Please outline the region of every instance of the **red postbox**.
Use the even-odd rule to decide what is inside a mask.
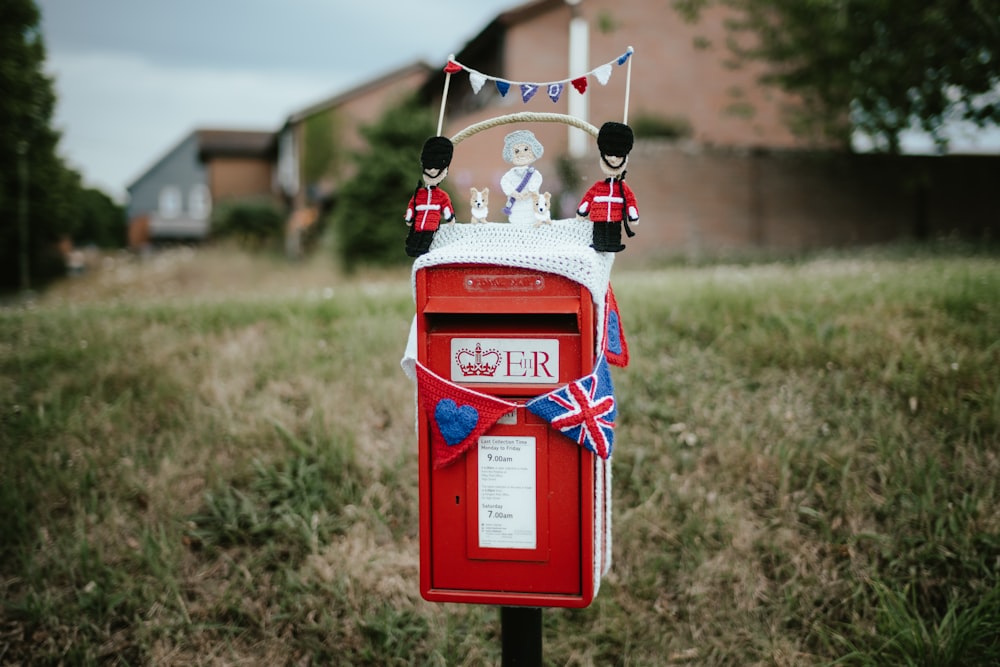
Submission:
[[[488,264],[450,263],[414,269],[416,316],[414,328],[417,366],[441,391],[420,389],[418,416],[420,521],[420,592],[429,601],[548,607],[585,607],[592,602],[608,560],[609,462],[594,455],[524,407],[530,400],[591,373],[595,362],[595,299],[588,287],[563,275],[530,268]],[[458,456],[433,442],[449,435],[435,419],[436,410],[448,409],[459,432],[453,441],[472,433],[471,443]],[[473,431],[473,424],[489,409],[497,416],[485,430]],[[465,429],[463,410],[470,419]]]

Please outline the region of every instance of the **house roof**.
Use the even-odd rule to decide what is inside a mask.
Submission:
[[[209,129],[204,128],[193,130],[185,135],[158,158],[127,186],[125,190],[130,191],[168,160],[183,146],[194,140],[197,146],[198,158],[201,162],[215,157],[258,157],[262,159],[274,159],[276,151],[276,133],[272,131],[240,130],[230,129]]]
[[[199,159],[203,161],[215,157],[257,157],[267,159],[274,157],[276,147],[276,133],[271,131],[232,130],[220,129],[200,129],[195,131],[198,137]]]
[[[455,59],[473,68],[477,68],[489,62],[502,47],[504,35],[509,28],[530,20],[549,11],[566,6],[566,0],[532,0],[500,13],[462,47],[455,55]],[[445,74],[442,68],[438,68],[421,89],[421,95],[426,98],[435,95],[443,86]]]
[[[466,56],[476,55],[482,45],[490,45],[494,38],[494,33],[505,30],[510,27],[532,19],[549,11],[566,5],[566,0],[534,0],[517,6],[500,13],[478,34],[469,41],[455,57],[464,60]]]
[[[309,106],[288,116],[284,127],[298,123],[307,118],[320,112],[340,106],[347,102],[393,82],[416,73],[430,74],[432,67],[424,61],[419,60],[388,72],[375,78],[368,80],[357,86]]]

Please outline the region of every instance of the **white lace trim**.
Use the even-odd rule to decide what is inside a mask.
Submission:
[[[448,264],[483,264],[532,269],[563,276],[580,284],[590,292],[595,306],[595,342],[597,350],[603,349],[604,335],[604,306],[615,254],[596,251],[591,248],[593,223],[573,219],[554,220],[551,224],[535,226],[512,225],[508,223],[442,224],[437,231],[429,251],[414,261],[411,276],[411,288],[415,297],[416,274],[419,269]],[[415,329],[411,326],[411,333],[402,362],[403,371],[414,381],[416,350]]]

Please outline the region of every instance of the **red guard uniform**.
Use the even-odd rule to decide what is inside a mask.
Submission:
[[[622,222],[623,202],[630,222],[638,221],[639,217],[636,199],[630,187],[623,181],[609,178],[594,184],[584,195],[576,212],[582,217],[589,217],[593,223]]]
[[[445,222],[449,222],[454,219],[454,215],[449,195],[443,190],[435,186],[421,187],[410,199],[404,220],[408,223],[413,222],[413,230],[418,231],[436,231],[443,217]]]
[[[451,222],[455,218],[449,195],[443,190],[435,186],[425,186],[416,191],[409,201],[404,220],[411,225],[406,242],[407,255],[416,257],[428,250],[433,239],[434,233],[439,227],[442,219],[446,222]]]
[[[624,215],[630,222],[637,222],[639,218],[636,199],[631,189],[623,180],[608,178],[593,185],[584,195],[577,209],[577,215],[581,217],[589,217],[594,224],[593,245],[594,249],[599,251],[616,252],[623,250],[625,246],[621,244],[621,229]]]

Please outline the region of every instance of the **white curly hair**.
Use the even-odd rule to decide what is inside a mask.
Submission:
[[[508,162],[512,162],[513,158],[512,150],[515,145],[520,144],[527,144],[531,149],[535,155],[536,159],[540,158],[544,152],[544,148],[531,131],[527,130],[517,130],[506,135],[504,142],[504,147],[502,155],[503,159]]]

